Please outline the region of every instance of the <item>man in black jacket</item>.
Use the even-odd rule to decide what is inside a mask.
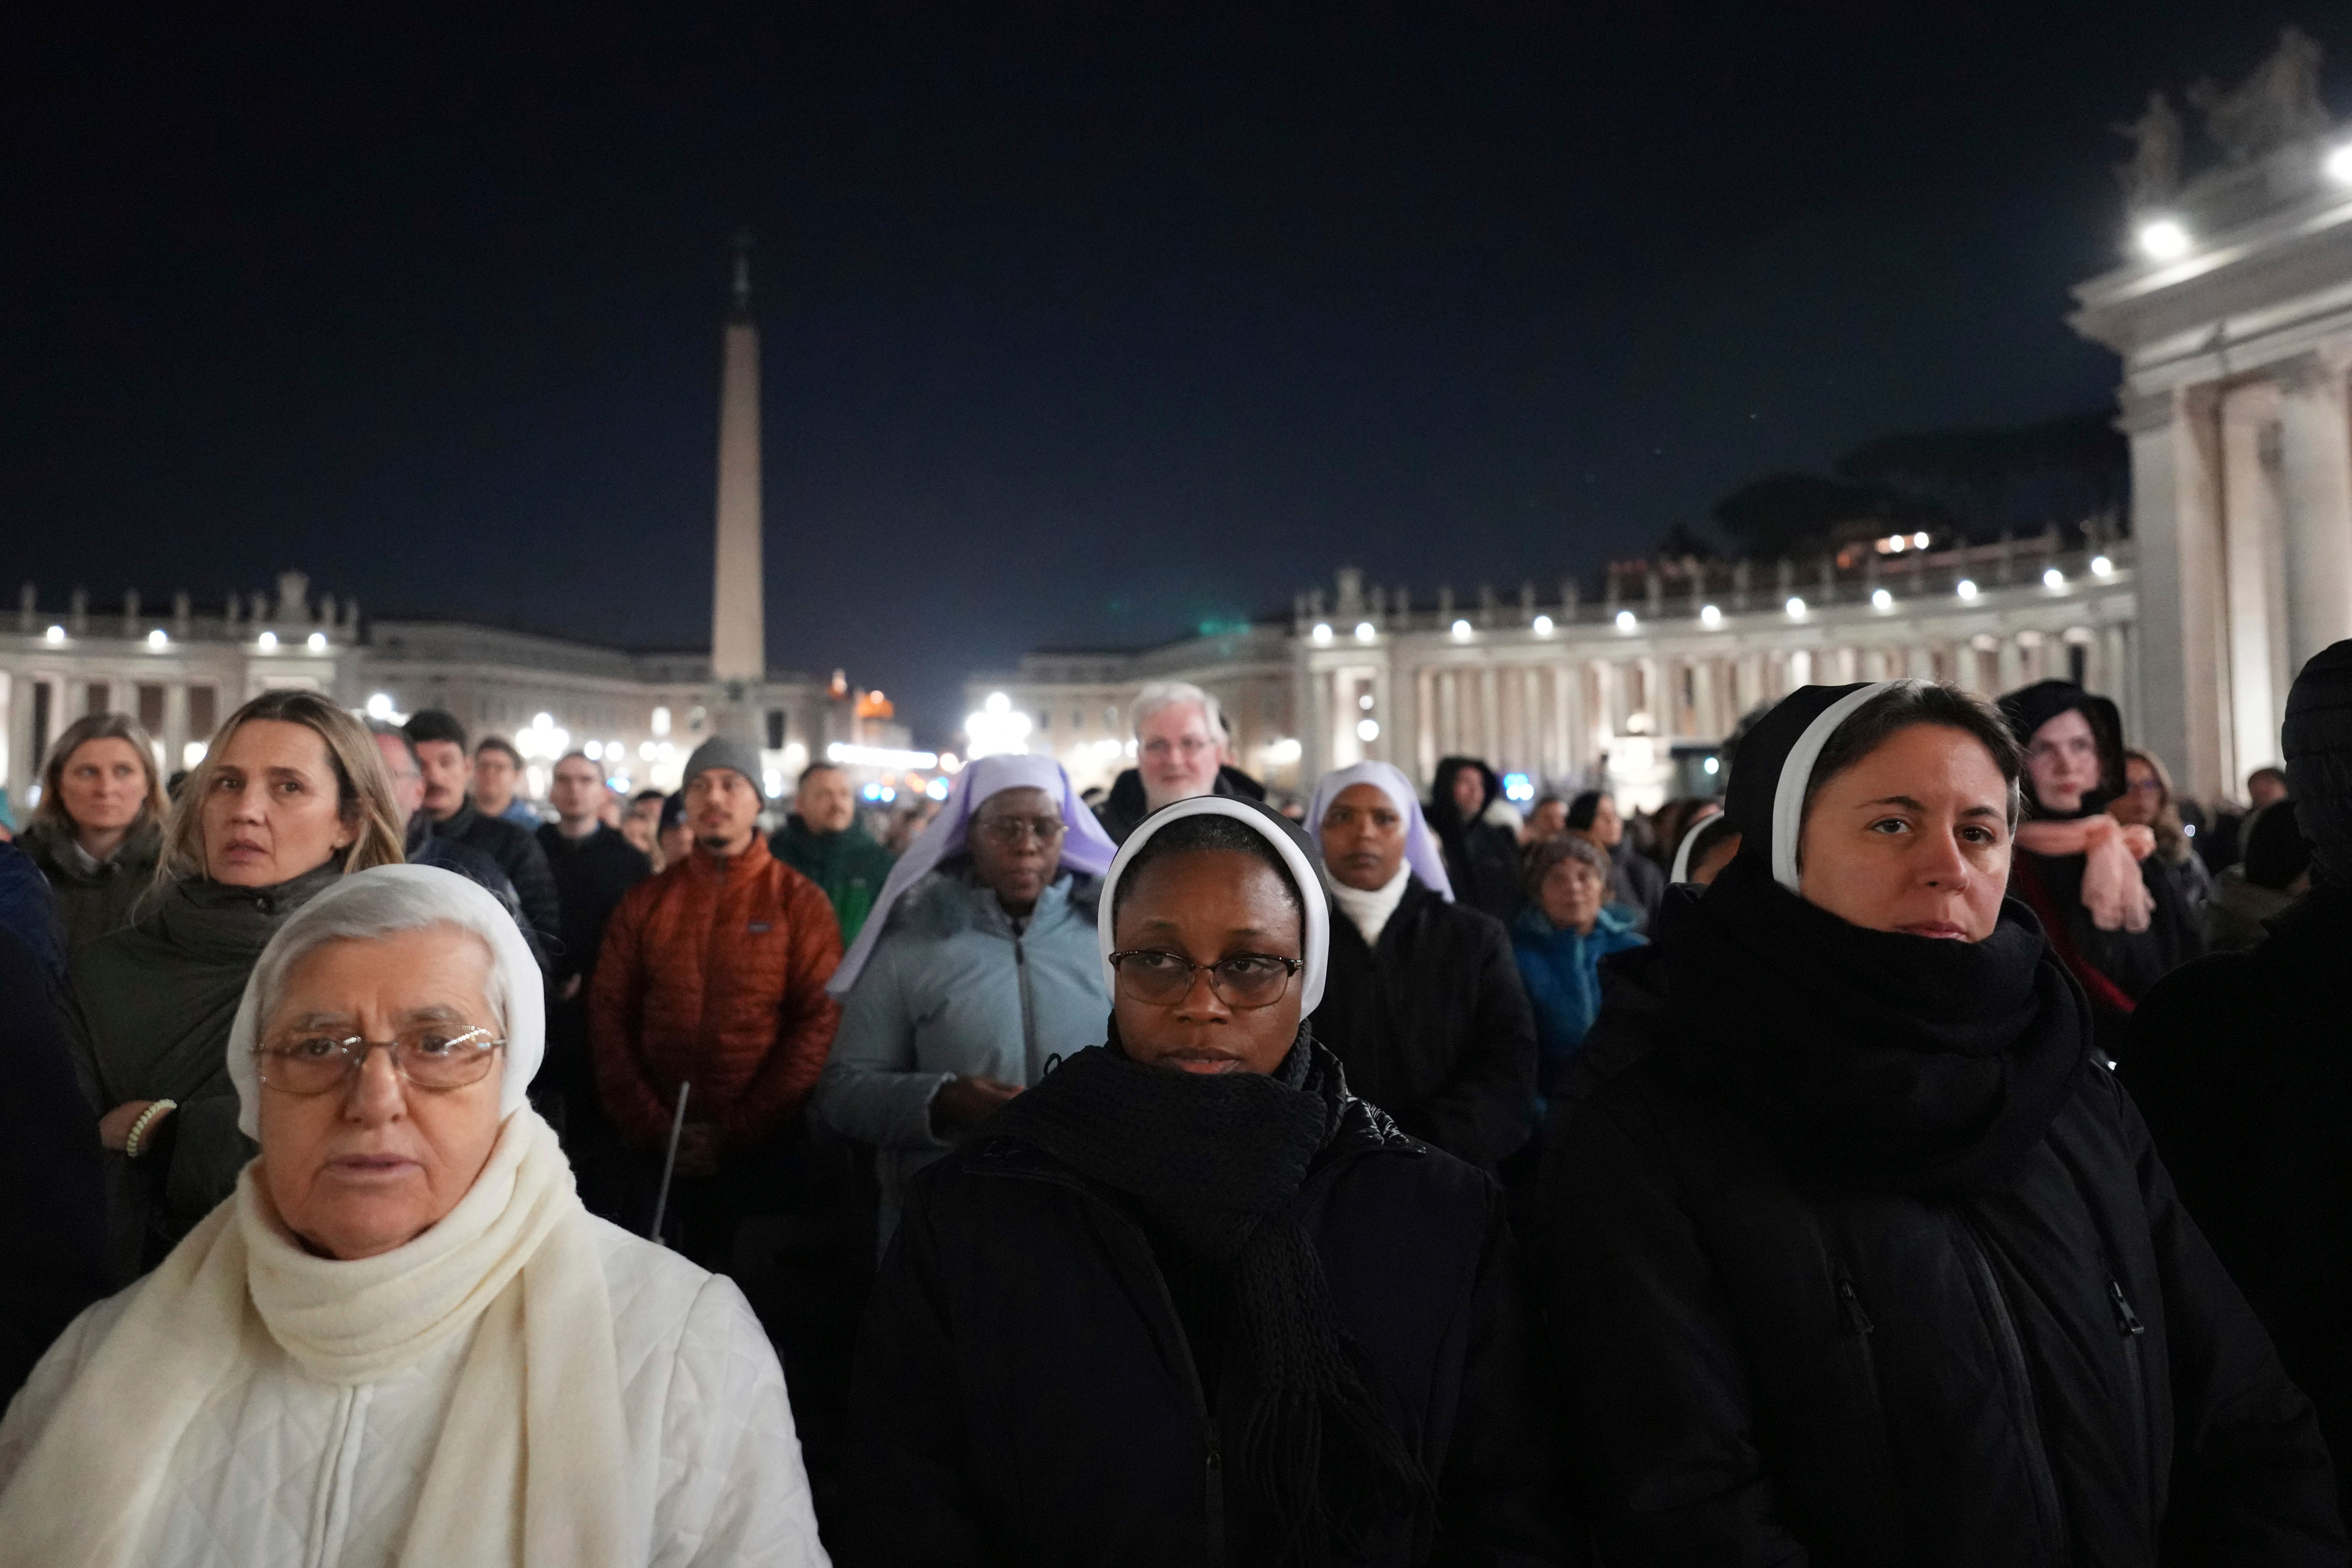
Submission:
[[[467,731],[455,716],[443,710],[425,709],[413,716],[404,730],[418,758],[426,788],[422,810],[435,837],[457,841],[488,855],[511,881],[521,908],[546,952],[556,952],[562,936],[560,897],[545,855],[530,831],[515,823],[481,814],[467,793],[470,776]]]
[[[1388,1113],[1402,1129],[1477,1166],[1492,1169],[1524,1144],[1531,1128],[1537,1052],[1535,1023],[1506,929],[1493,917],[1457,904],[1408,779],[1390,763],[1365,763],[1327,775],[1316,790],[1308,819],[1320,841],[1335,911],[1330,939],[1330,977],[1317,1024],[1318,1036],[1340,1060],[1353,1091]]]
[[[2282,742],[2294,792],[2290,809],[2314,849],[2312,890],[2271,923],[2268,938],[2248,951],[2216,954],[2180,968],[2158,983],[2133,1013],[2123,1079],[2138,1104],[2185,1203],[2272,1335],[2288,1373],[2314,1402],[2336,1461],[2339,1497],[2352,1502],[2352,641],[2321,652],[2305,665],[2289,695]]]
[[[536,837],[550,866],[560,901],[562,949],[556,956],[552,977],[561,1001],[580,996],[591,974],[606,922],[627,892],[652,874],[651,860],[599,816],[607,790],[600,768],[582,752],[573,751],[554,764],[550,797],[559,819],[538,828]]]

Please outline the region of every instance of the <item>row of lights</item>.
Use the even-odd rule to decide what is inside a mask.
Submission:
[[[2172,261],[2189,253],[2194,243],[2194,236],[2180,218],[2166,215],[2151,217],[2141,225],[2136,236],[2139,248],[2149,259],[2159,262]],[[2322,167],[2328,177],[2339,184],[2352,186],[2352,142],[2334,148],[2326,157]]]
[[[163,628],[157,626],[145,634],[144,643],[151,652],[163,652],[170,646],[171,639]],[[44,640],[49,646],[63,646],[70,639],[63,624],[53,623],[46,629]],[[281,643],[275,631],[262,631],[256,640],[256,647],[262,653],[275,653]],[[310,653],[324,653],[329,649],[329,639],[324,632],[313,632],[307,636],[306,646]]]
[[[1896,605],[1894,594],[1886,588],[1878,588],[1871,595],[1872,607],[1880,613],[1891,613]],[[1709,631],[1720,628],[1724,616],[1718,606],[1707,603],[1699,610],[1700,623]],[[1635,613],[1629,609],[1617,611],[1613,624],[1621,633],[1633,633],[1640,624]],[[1790,620],[1802,621],[1808,613],[1808,605],[1801,596],[1791,596],[1785,601],[1785,612]],[[2044,571],[2042,584],[2053,591],[2063,591],[2067,583],[2063,572],[2054,566]],[[2110,558],[2101,554],[2091,560],[2090,569],[2094,575],[2102,579],[2113,576],[2114,567]],[[1973,580],[1963,579],[1955,586],[1958,598],[1973,602],[1981,591]],[[1469,621],[1458,618],[1451,625],[1451,634],[1456,642],[1468,642],[1475,632]],[[1549,636],[1555,628],[1549,616],[1537,615],[1531,629],[1539,636]],[[1326,644],[1330,641],[1328,625],[1319,624],[1315,629],[1316,640]],[[1368,623],[1359,629],[1360,639],[1369,641],[1370,629]]]

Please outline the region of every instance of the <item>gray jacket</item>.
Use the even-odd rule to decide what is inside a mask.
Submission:
[[[815,1118],[839,1134],[877,1147],[883,1244],[894,1233],[908,1180],[952,1145],[931,1132],[930,1105],[937,1090],[952,1077],[986,1077],[1030,1087],[1040,1081],[1048,1060],[1103,1042],[1109,1009],[1096,933],[1097,879],[1065,871],[1045,892],[1019,931],[989,888],[975,886],[954,871],[940,871],[908,891],[848,997],[812,1103]]]

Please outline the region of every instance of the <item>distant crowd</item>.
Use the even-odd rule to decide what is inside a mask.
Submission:
[[[818,761],[778,800],[750,742],[704,739],[674,793],[620,794],[576,751],[531,802],[517,747],[430,709],[395,727],[305,692],[268,691],[234,713],[184,776],[126,715],[82,717],[49,747],[31,815],[0,835],[0,1563],[2345,1563],[2337,1453],[2352,1460],[2352,643],[2312,660],[2244,804],[2185,800],[2105,697],[2054,679],[1987,700],[1916,680],[1802,688],[1747,717],[1723,747],[1722,795],[1635,804],[1591,779],[1512,805],[1487,759],[1446,757],[1427,780],[1366,760],[1286,795],[1238,769],[1213,694],[1156,682],[1130,706],[1134,766],[1085,795],[1050,756],[973,759],[940,800],[869,811],[844,768]]]

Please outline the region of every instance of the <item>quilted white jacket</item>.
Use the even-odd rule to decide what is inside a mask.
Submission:
[[[596,1236],[612,1300],[629,1465],[613,1482],[631,1489],[651,1529],[639,1560],[660,1568],[823,1568],[825,1564],[779,1361],[737,1286],[599,1219]],[[162,1568],[392,1568],[472,1336],[467,1334],[395,1377],[350,1389],[310,1377],[273,1344],[253,1375],[215,1393],[182,1440],[190,1481],[165,1503],[139,1558]],[[88,1354],[140,1288],[138,1284],[83,1312],[46,1355],[0,1422],[0,1490],[4,1491]]]

